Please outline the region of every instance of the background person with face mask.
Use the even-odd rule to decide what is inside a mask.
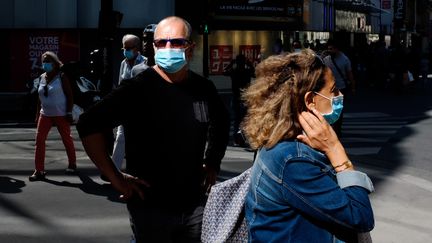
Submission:
[[[324,57],[323,61],[331,70],[335,78],[335,85],[345,97],[349,97],[350,95],[355,93],[356,89],[356,85],[353,74],[350,59],[339,49],[341,45],[332,39],[329,39],[327,43],[327,51],[328,55]],[[342,112],[339,119],[333,123],[333,127],[336,133],[339,137],[341,136],[343,117],[343,112]]]
[[[120,85],[123,80],[132,78],[132,68],[137,65],[141,64],[146,65],[147,61],[147,58],[141,55],[139,49],[141,41],[137,36],[131,34],[127,34],[123,36],[122,40],[124,60],[121,62],[119,76],[119,80],[118,84]],[[117,126],[117,132],[113,147],[112,158],[116,166],[120,170],[122,167],[122,163],[125,157],[125,145],[124,130],[122,126]],[[105,180],[107,179],[104,176],[101,177]]]
[[[118,88],[114,90],[102,100],[81,115],[77,127],[84,147],[88,155],[101,171],[111,182],[112,186],[121,193],[121,198],[126,200],[132,227],[137,242],[200,242],[202,216],[205,202],[205,194],[215,182],[228,143],[230,123],[228,112],[213,83],[189,70],[189,62],[192,57],[195,44],[190,38],[191,28],[187,21],[179,17],[171,16],[159,21],[154,34],[155,65],[145,70],[130,80],[124,80]],[[126,173],[117,170],[110,157],[103,141],[103,130],[123,124],[125,134],[127,159],[126,164]]]
[[[48,51],[41,55],[42,67],[45,72],[41,75],[38,89],[39,99],[37,107],[36,119],[37,125],[35,156],[35,171],[29,178],[30,181],[42,180],[45,179],[44,160],[45,160],[46,140],[51,127],[55,125],[60,133],[63,143],[65,146],[68,159],[68,167],[65,172],[68,173],[76,173],[76,155],[73,140],[71,134],[70,125],[73,121],[72,116],[73,98],[72,89],[67,76],[60,72],[60,69],[63,64],[54,52]]]
[[[316,54],[309,50],[285,55],[271,56],[256,66],[256,81],[242,94],[249,110],[242,128],[252,148],[259,151],[252,169],[249,191],[246,197],[245,211],[249,229],[249,242],[320,242],[324,243],[339,242],[357,242],[358,233],[371,231],[374,226],[374,217],[368,194],[373,191],[372,182],[366,174],[354,170],[354,167],[330,124],[337,120],[343,107],[343,96],[335,86],[334,76],[331,71]]]
[[[132,77],[135,76],[141,72],[148,68],[148,66],[152,66],[155,64],[154,57],[154,50],[153,45],[154,35],[154,31],[156,27],[156,24],[148,24],[150,25],[146,26],[143,32],[143,39],[142,43],[143,55],[147,58],[147,62],[144,62],[133,66],[131,71],[132,73]]]

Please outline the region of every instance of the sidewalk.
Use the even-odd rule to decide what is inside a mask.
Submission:
[[[342,141],[350,157],[357,169],[367,173],[374,183],[376,191],[370,195],[375,214],[376,226],[371,233],[375,243],[412,243],[429,242],[432,237],[432,153],[430,147],[432,135],[432,101],[430,93],[426,92],[398,95],[370,90],[363,90],[346,103],[346,111],[344,119]],[[46,163],[49,181],[29,183],[27,179],[33,169],[34,138],[35,128],[28,123],[19,122],[17,127],[9,125],[0,129],[0,219],[0,242],[87,242],[91,243],[104,242],[128,242],[130,233],[125,205],[118,201],[116,192],[100,180],[98,171],[86,155],[79,141],[75,129],[73,129],[80,172],[79,176],[66,176],[63,172],[67,165],[66,155],[62,147],[61,140],[55,129],[51,131],[47,145],[47,159]],[[220,176],[221,180],[227,179],[240,173],[252,165],[253,153],[238,147],[229,147],[223,160]],[[27,128],[22,124],[29,124]]]

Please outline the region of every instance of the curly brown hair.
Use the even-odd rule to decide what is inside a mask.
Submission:
[[[256,66],[256,80],[243,92],[242,97],[248,109],[247,114],[242,124],[242,128],[247,138],[250,145],[254,150],[263,147],[270,148],[276,145],[281,140],[294,138],[303,131],[298,120],[298,113],[306,110],[305,95],[308,91],[320,91],[325,85],[324,75],[327,68],[323,63],[320,57],[310,50],[304,50],[301,52],[270,56]]]

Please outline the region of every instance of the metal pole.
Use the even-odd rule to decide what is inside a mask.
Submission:
[[[204,31],[203,36],[203,76],[207,78],[208,78],[209,74],[209,68],[208,61],[209,55],[208,38],[208,32],[206,31]]]
[[[99,30],[101,43],[103,68],[102,73],[100,84],[100,90],[102,97],[109,93],[112,89],[113,85],[113,73],[112,71],[113,63],[112,59],[114,30],[115,26],[113,16],[113,0],[101,0],[101,7],[99,15]]]
[[[379,21],[380,35],[382,34],[382,0],[380,0],[380,4],[379,17],[380,18]]]
[[[417,17],[417,0],[414,0],[414,23],[413,32],[416,33],[416,29]]]

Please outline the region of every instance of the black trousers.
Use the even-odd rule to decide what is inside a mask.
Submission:
[[[144,206],[134,203],[128,204],[128,208],[132,230],[137,243],[160,243],[201,243],[201,238],[202,220],[204,211],[205,201],[196,206],[182,212],[178,211],[173,211],[169,208],[165,208],[156,206]]]

